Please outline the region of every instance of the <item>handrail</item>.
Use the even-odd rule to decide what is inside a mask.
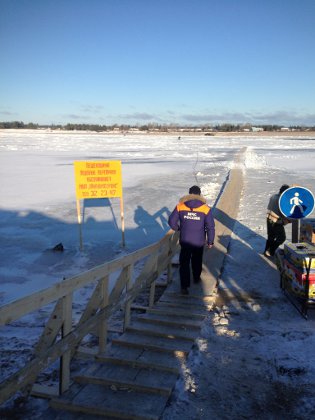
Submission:
[[[7,304],[0,307],[0,326],[5,325],[33,311],[37,310],[46,305],[74,291],[115,272],[149,255],[161,246],[174,232],[170,229],[161,240],[144,248],[135,251],[125,256],[113,260],[97,266],[87,271],[64,280],[49,287]]]
[[[22,369],[5,379],[0,385],[0,405],[18,391],[30,392],[30,385],[35,383],[38,374],[60,357],[61,364],[59,383],[59,393],[69,388],[70,382],[70,360],[83,338],[91,332],[98,331],[99,343],[99,352],[103,352],[106,348],[107,336],[107,320],[118,308],[125,308],[125,328],[129,322],[131,303],[146,287],[150,287],[150,300],[149,305],[153,304],[155,287],[155,281],[162,272],[167,269],[169,282],[171,278],[171,261],[178,249],[178,234],[170,229],[163,238],[157,242],[127,255],[100,265],[85,272],[64,280],[50,287],[0,307],[0,326],[8,324],[52,302],[57,302],[53,310],[36,347],[34,357]],[[96,283],[95,289],[78,323],[71,329],[72,317],[72,301],[74,292],[90,283]],[[137,278],[132,280],[132,270],[136,263],[144,259],[148,259]],[[109,292],[109,275],[121,271],[112,290]],[[61,338],[57,335],[61,332]]]

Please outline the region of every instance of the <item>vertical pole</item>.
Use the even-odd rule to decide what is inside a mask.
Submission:
[[[155,292],[156,280],[154,280],[151,284],[150,288],[149,297],[149,308],[152,308],[154,304]]]
[[[71,348],[61,355],[60,362],[60,372],[59,389],[59,393],[61,394],[69,389],[70,383],[70,370],[71,352]],[[67,294],[69,295],[64,296],[62,302],[62,309],[63,323],[61,331],[63,338],[71,332],[72,324],[72,294]]]
[[[172,266],[171,261],[170,261],[167,266],[167,282],[169,285],[172,281]]]
[[[107,318],[105,318],[100,321],[99,330],[99,354],[104,353],[106,349],[107,338],[108,326]],[[101,290],[102,298],[101,302],[100,309],[104,309],[108,304],[108,290],[109,276],[107,276],[102,279],[101,280]]]
[[[79,233],[80,247],[81,252],[83,248],[82,234],[81,219],[80,201],[79,199],[76,200],[77,208],[77,213],[79,228]]]
[[[124,332],[127,326],[128,327],[130,323],[130,316],[132,300],[128,300],[125,306],[124,326]],[[126,285],[126,292],[130,291],[132,287],[132,270],[133,266],[131,264],[126,267],[127,271],[126,276],[127,274]]]
[[[299,237],[300,223],[300,219],[293,219],[292,224],[292,243],[298,243],[299,241]]]
[[[154,304],[155,292],[156,282],[158,266],[158,252],[156,252],[153,265],[152,270],[154,277],[154,278],[150,286],[149,299],[149,307],[152,308]]]
[[[122,238],[122,246],[125,247],[125,230],[124,215],[123,198],[123,194],[120,198],[120,206],[121,220]]]

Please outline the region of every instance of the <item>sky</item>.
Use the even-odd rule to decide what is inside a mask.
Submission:
[[[0,121],[18,121],[46,124],[84,123],[91,124],[190,124],[245,123],[260,124],[315,125],[315,0],[307,0],[78,0],[0,0]]]

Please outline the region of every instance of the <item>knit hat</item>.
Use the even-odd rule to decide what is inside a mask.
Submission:
[[[286,184],[285,184],[283,185],[282,185],[279,191],[280,195],[281,194],[289,188],[290,188],[290,186]]]
[[[193,194],[200,195],[201,193],[201,191],[199,187],[195,185],[193,186],[189,189],[189,194]]]

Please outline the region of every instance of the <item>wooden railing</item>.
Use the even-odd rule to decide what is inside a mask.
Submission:
[[[171,262],[173,257],[178,251],[178,234],[170,230],[159,242],[115,260],[105,263],[79,275],[64,280],[47,289],[38,292],[1,307],[0,312],[0,326],[4,326],[18,319],[51,303],[56,303],[35,348],[32,359],[21,369],[3,381],[0,385],[0,405],[19,391],[27,393],[36,388],[36,393],[44,395],[46,391],[33,387],[38,375],[60,358],[59,381],[59,394],[70,388],[70,362],[84,337],[91,333],[95,334],[98,338],[98,353],[103,353],[106,348],[108,332],[108,321],[111,315],[119,309],[124,309],[124,328],[129,325],[130,319],[131,304],[140,293],[149,287],[149,307],[154,304],[156,279],[167,269],[167,282],[171,281]],[[95,288],[79,320],[74,325],[73,309],[74,293],[86,286],[95,284]],[[134,268],[140,261],[145,263],[137,276],[133,275]],[[109,290],[110,275],[117,276],[114,286]]]

